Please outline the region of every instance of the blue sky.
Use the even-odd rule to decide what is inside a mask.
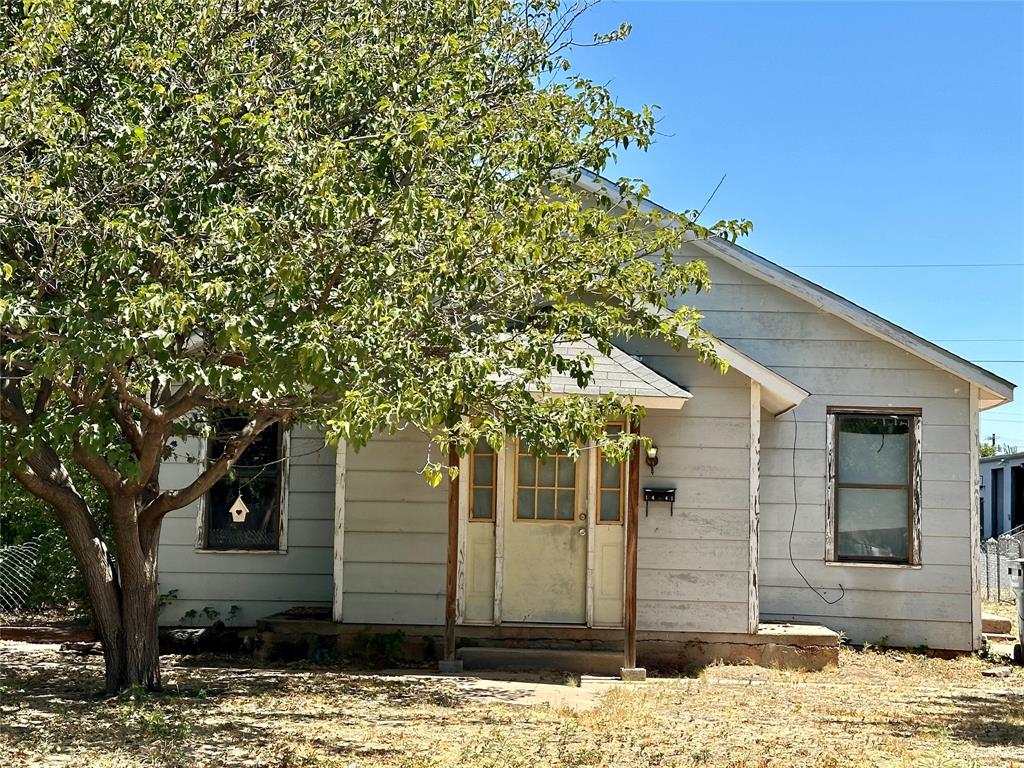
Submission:
[[[605,0],[576,27],[578,41],[630,21],[634,29],[626,42],[575,51],[571,57],[578,73],[607,84],[623,105],[659,104],[659,137],[651,151],[623,153],[612,174],[641,177],[651,185],[653,200],[675,209],[700,208],[724,173],[728,176],[702,218],[745,217],[756,225],[743,245],[782,265],[971,264],[976,266],[867,269],[792,266],[797,272],[1023,386],[1024,362],[980,362],[1024,359],[1024,266],[988,267],[976,265],[1024,261],[1024,3],[646,2]],[[1024,385],[1014,403],[982,414],[981,433],[1024,448]]]

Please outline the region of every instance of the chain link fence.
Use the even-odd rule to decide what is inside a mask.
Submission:
[[[980,586],[982,597],[987,600],[1013,603],[1015,599],[1011,579],[1007,571],[1006,564],[1008,560],[1024,557],[1024,526],[1001,535],[996,539],[989,539],[981,543]]]

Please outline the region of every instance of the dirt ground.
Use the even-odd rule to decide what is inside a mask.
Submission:
[[[944,661],[910,653],[842,650],[840,667],[812,674],[737,666],[710,667],[697,677],[652,680],[623,686],[608,680],[551,675],[541,678],[445,678],[414,670],[391,674],[308,667],[251,668],[241,659],[164,659],[166,692],[158,695],[127,694],[109,699],[97,694],[102,682],[100,658],[59,651],[59,647],[0,642],[0,766],[267,766],[334,766],[341,768],[456,766],[719,766],[737,768],[776,766],[961,766],[1024,767],[1024,668],[1005,678],[982,676],[993,664],[974,656]]]

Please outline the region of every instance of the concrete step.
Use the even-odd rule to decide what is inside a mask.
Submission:
[[[1016,641],[1017,639],[1015,635],[1007,633],[991,633],[987,632],[983,634],[988,643],[1011,643]]]
[[[462,660],[465,670],[481,670],[526,671],[549,670],[594,675],[618,676],[623,662],[622,652],[605,651],[490,647],[464,647],[457,650],[457,657]]]
[[[1001,616],[989,613],[983,613],[982,618],[982,628],[984,633],[1001,634],[1010,634],[1013,630],[1012,621]]]

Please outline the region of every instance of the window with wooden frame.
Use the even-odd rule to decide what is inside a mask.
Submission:
[[[521,521],[574,521],[576,512],[577,473],[576,460],[564,454],[554,454],[542,459],[529,454],[517,443],[515,519]]]
[[[920,437],[920,409],[862,409],[833,407],[828,409],[828,490],[826,502],[826,557],[829,561],[902,564],[920,564],[920,500],[921,496]]]
[[[469,521],[493,521],[495,517],[497,477],[497,456],[495,452],[486,441],[480,441],[471,451],[469,459],[469,484],[470,492]]]
[[[208,491],[201,503],[200,549],[219,551],[283,551],[284,497],[286,492],[287,452],[285,430],[281,424],[274,424],[263,431],[243,452],[231,470]],[[226,442],[244,428],[248,418],[225,414],[217,420],[214,433],[208,440],[205,459],[207,465],[214,463],[222,455]]]
[[[626,462],[613,463],[606,459],[602,452],[598,448],[598,477],[597,486],[598,490],[597,519],[597,524],[622,524],[624,517]],[[610,434],[619,434],[624,428],[622,424],[609,424],[605,431]]]

